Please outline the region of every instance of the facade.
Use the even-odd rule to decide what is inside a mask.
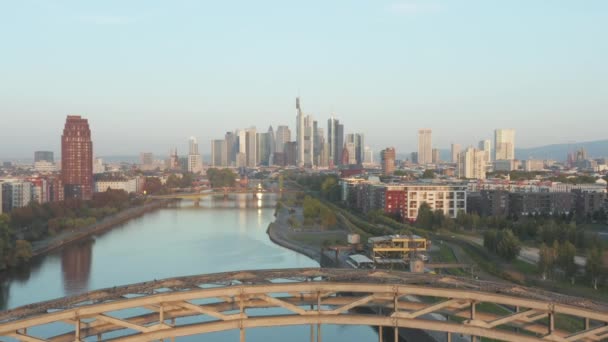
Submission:
[[[485,151],[480,150],[470,147],[464,151],[459,154],[458,163],[458,170],[457,174],[459,178],[474,179],[486,179],[486,158],[487,156]]]
[[[258,164],[257,155],[257,131],[255,127],[251,127],[245,131],[246,135],[245,142],[246,166],[251,168],[255,168]]]
[[[54,163],[54,153],[50,151],[35,151],[34,156],[34,162],[42,162],[42,161],[50,163]]]
[[[432,149],[432,163],[435,164],[439,164],[441,161],[440,157],[440,153],[439,149],[434,149],[436,148]]]
[[[212,154],[211,158],[212,166],[217,167],[224,167],[228,166],[228,156],[227,143],[225,139],[219,139],[217,140],[212,140],[211,145],[211,154]]]
[[[268,133],[257,133],[256,142],[257,146],[256,147],[256,152],[257,154],[256,159],[259,165],[269,166],[270,155],[270,137]]]
[[[277,131],[276,129],[275,144],[276,144],[275,151],[280,153],[284,152],[284,147],[287,142],[291,141],[291,132],[288,126],[280,125],[282,126],[278,126]]]
[[[504,159],[498,159],[494,161],[494,171],[498,171],[507,172],[512,171],[516,169],[516,164],[514,160]]]
[[[32,183],[26,181],[18,180],[12,180],[5,182],[1,183],[2,193],[2,212],[11,212],[13,209],[27,206],[32,200]]]
[[[354,164],[361,165],[364,160],[364,148],[365,150],[364,141],[364,135],[361,133],[354,133],[352,134],[347,134],[345,139],[345,143],[349,152],[349,164],[353,165]]]
[[[492,161],[492,144],[491,140],[487,139],[485,140],[481,140],[478,144],[478,149],[484,152],[485,154],[485,161],[488,166]]]
[[[140,187],[139,184],[144,181],[136,177],[129,179],[123,178],[109,179],[99,180],[95,182],[95,192],[105,192],[109,189],[114,190],[122,190],[128,193],[136,193]]]
[[[460,153],[461,149],[461,145],[452,143],[451,146],[451,162],[454,163],[458,163],[458,156]]]
[[[50,173],[55,172],[57,171],[57,167],[54,163],[43,160],[42,161],[38,161],[34,163],[34,167],[35,171],[42,173]]]
[[[197,139],[194,137],[190,137],[189,142],[189,153],[187,159],[187,171],[193,173],[200,173],[203,169],[202,157],[199,152]]]
[[[267,145],[269,155],[267,159],[268,165],[274,165],[274,154],[276,151],[276,139],[274,131],[272,127],[273,126],[270,126],[267,133],[268,135],[268,141]]]
[[[65,199],[81,199],[88,200],[92,198],[93,188],[93,147],[91,139],[91,133],[87,119],[84,119],[80,116],[68,116],[65,125],[62,137],[62,171]]]
[[[286,166],[293,166],[297,165],[297,142],[287,142],[284,147],[284,154],[285,162]]]
[[[311,167],[315,166],[315,154],[314,156],[315,148],[315,144],[314,146],[315,138],[315,129],[316,121],[314,121],[312,116],[308,115],[304,119],[304,133],[303,158],[298,165],[300,166]]]
[[[495,129],[495,160],[515,160],[515,129]]]
[[[525,160],[523,161],[522,162],[524,171],[529,172],[537,171],[541,171],[544,170],[544,161],[542,160]]]
[[[304,115],[302,111],[299,96],[296,99],[296,132],[297,154],[297,165],[303,167],[305,162],[305,120]]]
[[[236,134],[232,132],[226,132],[224,140],[225,140],[227,157],[227,166],[235,166],[236,164],[236,156],[238,152],[238,148],[237,139],[238,141]]]
[[[395,148],[391,147],[390,147],[381,151],[381,153],[382,173],[385,175],[390,175],[394,173],[395,169],[395,161],[396,155]]]
[[[148,166],[149,165],[153,165],[154,163],[154,158],[153,153],[147,152],[142,152],[140,155],[140,165]]]
[[[363,164],[366,165],[373,165],[374,163],[374,158],[373,151],[369,146],[365,146],[364,151],[364,157]]]
[[[330,167],[340,165],[342,160],[342,154],[344,142],[344,127],[339,121],[332,116],[328,121],[328,127],[327,131],[328,137],[327,141],[329,145],[329,161]]]
[[[433,163],[432,156],[432,129],[420,129],[418,132],[418,164],[424,165]]]

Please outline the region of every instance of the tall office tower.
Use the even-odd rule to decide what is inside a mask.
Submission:
[[[274,165],[274,155],[276,151],[276,139],[274,131],[272,127],[273,126],[270,126],[267,135],[268,133],[268,151],[269,149],[268,165]]]
[[[54,163],[54,153],[50,151],[35,151],[34,156],[34,162],[40,162],[45,161],[50,163]]]
[[[189,152],[187,162],[187,171],[193,173],[198,173],[202,171],[203,167],[202,158],[199,152],[197,139],[194,137],[190,137],[189,142]]]
[[[245,131],[246,133],[245,143],[246,165],[248,167],[254,168],[258,165],[257,154],[257,131],[255,127],[251,127]]]
[[[227,159],[227,166],[235,166],[236,164],[236,156],[238,152],[237,137],[235,133],[231,132],[226,132],[225,137],[224,139],[226,143]]]
[[[319,166],[320,162],[320,154],[321,156],[323,146],[322,145],[323,131],[318,127],[318,123],[315,119],[312,124],[313,138],[313,154],[312,152],[313,165],[318,166]]]
[[[314,121],[312,115],[307,115],[304,119],[304,161],[303,165],[298,166],[314,167],[314,138],[315,140],[314,133],[315,135],[314,128]]]
[[[226,140],[224,139],[211,140],[211,155],[212,153],[211,160],[212,166],[217,167],[224,167],[228,165],[228,154]]]
[[[439,164],[441,162],[440,157],[440,153],[439,149],[434,148],[433,150],[432,148],[432,163],[435,164]]]
[[[235,163],[237,167],[247,167],[247,147],[246,149],[247,143],[247,130],[237,130],[236,134],[237,140],[236,144],[237,146],[236,163]]]
[[[458,163],[458,156],[460,153],[461,149],[461,145],[452,143],[451,146],[451,162],[454,163]]]
[[[336,119],[332,116],[328,121],[328,139],[327,139],[329,146],[329,158],[330,166],[336,166],[341,164],[342,158],[342,154],[344,142],[344,128],[342,124],[340,124],[338,119]]]
[[[515,160],[515,129],[495,129],[495,160]]]
[[[296,132],[297,154],[297,165],[303,167],[305,162],[305,120],[304,115],[302,111],[299,96],[296,99]]]
[[[91,133],[87,119],[84,119],[80,116],[68,116],[65,125],[62,137],[62,173],[64,188],[64,195],[66,199],[81,199],[88,200],[92,198],[93,188],[93,146],[91,138]]]
[[[414,164],[418,164],[418,152],[411,152],[410,156],[411,160],[412,163]]]
[[[482,151],[484,151],[486,164],[488,164],[492,162],[492,143],[490,139],[486,139],[488,140],[481,140],[478,144],[478,149]]]
[[[355,149],[355,143],[353,142],[346,142],[345,145],[345,150],[348,154],[348,158],[343,157],[344,161],[343,164],[352,165],[356,165],[357,163]]]
[[[417,132],[419,133],[418,142],[418,164],[424,165],[432,163],[432,129],[421,129]]]
[[[257,133],[256,142],[256,154],[257,152],[256,159],[258,164],[264,166],[268,166],[270,157],[270,140],[269,133]]]
[[[395,148],[391,147],[385,149],[380,152],[381,158],[382,167],[382,171],[384,175],[390,175],[394,173],[395,169],[395,163],[396,153]]]
[[[287,142],[291,141],[291,132],[288,126],[282,125],[277,127],[275,139],[276,145],[275,151],[280,153],[284,152],[284,147]]]
[[[471,179],[486,179],[486,151],[476,149],[471,146],[464,151],[459,154],[458,167],[458,177],[462,178]]]
[[[356,160],[351,164],[357,164],[359,165],[363,163],[364,155],[364,135],[361,133],[356,133],[352,134],[347,134],[345,140],[346,144],[352,143],[354,148],[352,152],[348,158]]]
[[[364,159],[363,164],[370,165],[374,164],[373,151],[369,146],[365,146],[364,151]]]
[[[286,165],[290,166],[294,166],[297,165],[297,143],[295,142],[286,142],[284,148],[284,156]]]
[[[141,153],[140,154],[140,165],[150,166],[151,165],[154,163],[154,158],[153,153],[147,152],[143,152]]]
[[[325,133],[324,129],[317,126],[316,130],[315,139],[315,144],[314,148],[315,152],[315,165],[321,167],[328,167],[328,147],[326,141]]]

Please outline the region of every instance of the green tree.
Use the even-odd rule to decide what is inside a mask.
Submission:
[[[425,229],[432,229],[433,221],[433,213],[428,203],[424,202],[419,206],[418,213],[415,223],[416,226]]]
[[[571,242],[566,241],[559,245],[557,260],[558,265],[565,273],[566,277],[570,278],[572,283],[574,284],[574,277],[577,270],[577,266],[575,262],[576,248]]]
[[[13,257],[14,263],[19,264],[24,263],[29,261],[33,255],[32,247],[29,241],[23,240],[16,240],[15,247]]]
[[[161,192],[162,188],[162,184],[160,178],[156,177],[146,177],[144,182],[144,186],[143,188],[146,194],[151,195],[158,194]]]
[[[211,168],[207,170],[207,177],[213,188],[234,187],[236,183],[236,179],[237,175],[233,171],[229,169],[223,169]]]
[[[555,262],[555,252],[552,248],[547,246],[546,244],[542,243],[539,249],[539,258],[537,266],[541,274],[543,280],[547,280],[547,276],[551,275]]]
[[[591,279],[592,285],[597,291],[598,282],[599,282],[602,275],[602,271],[604,267],[603,262],[603,253],[601,249],[596,247],[594,247],[589,250],[587,254],[587,258],[585,268],[585,272],[587,276]]]
[[[422,175],[421,178],[426,179],[432,179],[436,178],[434,170],[429,169],[425,169],[425,170]]]
[[[508,229],[499,231],[498,236],[497,254],[509,261],[513,260],[519,255],[521,248],[521,243],[518,238],[514,235],[512,231]]]

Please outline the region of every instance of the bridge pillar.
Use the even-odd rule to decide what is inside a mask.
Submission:
[[[379,330],[378,334],[379,342],[383,342],[383,326],[379,326]]]

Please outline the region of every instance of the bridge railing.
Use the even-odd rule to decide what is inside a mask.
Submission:
[[[237,329],[243,342],[248,328],[292,325],[316,325],[319,333],[321,324],[372,325],[380,328],[411,328],[462,334],[511,341],[600,341],[608,336],[608,309],[604,304],[508,284],[478,281],[452,277],[396,272],[322,269],[296,269],[287,270],[244,271],[167,279],[95,291],[83,295],[35,304],[0,313],[0,335],[24,341],[73,341],[96,335],[101,340],[109,334],[119,334],[119,341],[146,341]],[[59,323],[70,324],[73,328],[68,332],[46,336],[34,336],[31,332],[33,327]],[[581,321],[583,327],[575,331],[567,330],[555,323],[558,315]],[[286,314],[260,314],[257,308],[277,308]],[[502,312],[484,310],[483,303],[499,306]],[[196,318],[198,323],[185,323],[185,317]]]

